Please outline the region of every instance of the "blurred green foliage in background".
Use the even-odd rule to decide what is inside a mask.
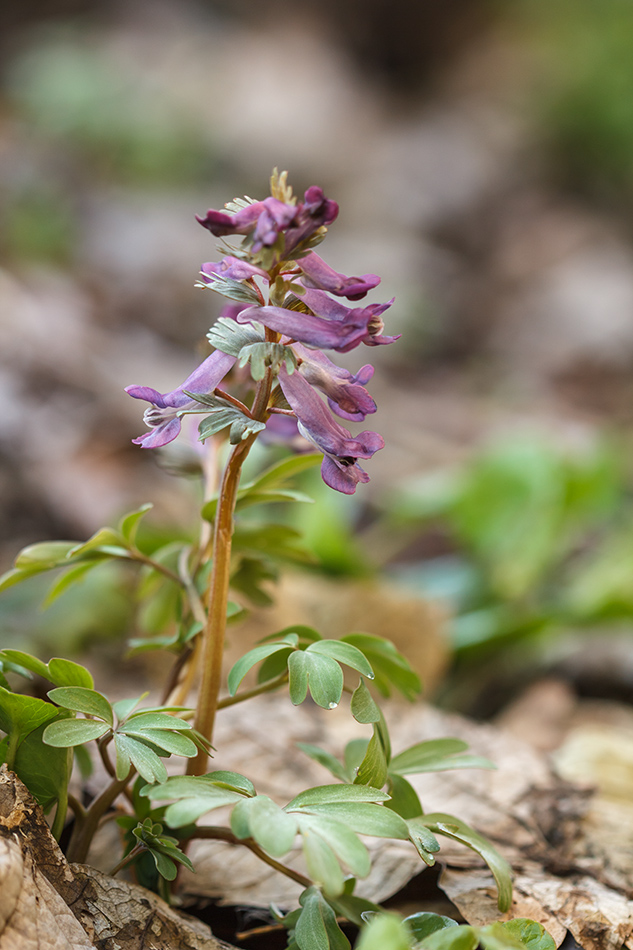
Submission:
[[[628,0],[517,0],[513,13],[517,18],[514,42],[533,50],[536,77],[533,81],[532,108],[557,171],[564,184],[612,204],[624,199],[633,206],[633,4]],[[502,4],[499,10],[501,16],[508,12],[508,5]]]

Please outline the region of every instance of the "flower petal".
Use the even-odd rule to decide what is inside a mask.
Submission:
[[[268,274],[263,269],[238,258],[231,256],[227,256],[217,263],[211,262],[204,263],[201,268],[202,279],[205,280],[206,275],[213,274],[233,280],[246,280],[256,276],[267,278]]]
[[[169,419],[157,426],[150,429],[150,431],[132,441],[144,448],[158,448],[163,446],[174,440],[178,435],[181,429],[181,419],[177,417]]]
[[[366,472],[356,463],[352,465],[343,465],[336,460],[329,456],[325,455],[322,462],[321,473],[323,480],[328,487],[345,494],[353,494],[358,483],[367,483],[370,479]]]
[[[305,285],[333,293],[338,296],[344,296],[352,300],[360,299],[365,296],[367,292],[377,286],[380,282],[380,276],[369,274],[358,277],[347,277],[335,271],[320,258],[314,251],[295,262],[303,272]]]

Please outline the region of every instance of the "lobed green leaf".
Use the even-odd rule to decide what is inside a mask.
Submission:
[[[423,741],[415,745],[393,757],[390,764],[390,771],[396,772],[400,775],[466,768],[477,768],[496,769],[494,763],[484,757],[457,754],[468,748],[468,744],[459,739],[448,738]]]
[[[376,837],[391,838],[405,840],[409,839],[409,829],[406,822],[393,811],[377,803],[356,802],[333,802],[325,804],[314,804],[302,807],[300,812],[327,817],[344,824],[355,833]],[[290,806],[286,806],[286,810],[290,810]],[[351,786],[357,788],[363,786]]]
[[[310,647],[304,651],[298,651],[291,653],[288,659],[289,683],[289,693],[291,701],[295,706],[305,701],[308,689],[314,701],[323,708],[334,708],[339,704],[344,684],[343,673],[337,661],[328,656],[309,652]]]
[[[372,668],[364,654],[357,648],[351,644],[336,640],[328,640],[322,639],[306,647],[308,652],[312,652],[330,657],[334,659],[338,662],[348,666],[356,670],[363,675],[370,679],[374,679],[374,673]]]
[[[110,727],[106,722],[82,719],[64,719],[50,723],[43,732],[43,742],[47,745],[60,748],[69,748],[99,738],[107,733]]]
[[[265,795],[258,795],[254,797],[240,800],[235,806],[231,815],[231,826],[235,835],[239,838],[252,837],[268,853],[274,857],[282,857],[292,848],[298,829],[297,820]]]
[[[350,943],[337,925],[335,913],[317,888],[312,886],[306,889],[300,897],[302,910],[295,926],[294,937],[299,950],[350,950]]]
[[[373,803],[386,801],[389,797],[387,794],[377,789],[366,786],[343,784],[331,784],[314,787],[301,792],[285,806],[287,811],[301,809],[308,806],[344,802],[369,802]]]
[[[228,689],[231,696],[235,695],[242,680],[252,667],[264,659],[280,651],[286,651],[289,655],[292,651],[292,647],[287,642],[273,642],[255,647],[238,660],[231,669],[228,676]]]
[[[51,690],[47,694],[51,700],[64,708],[94,716],[105,721],[112,727],[114,723],[113,710],[106,697],[93,689],[80,686],[73,686],[69,687],[62,687]]]
[[[506,861],[493,846],[489,840],[480,835],[459,819],[443,813],[435,813],[425,815],[415,820],[425,824],[432,832],[446,836],[462,843],[469,847],[480,855],[491,870],[497,884],[498,896],[498,907],[501,912],[507,911],[511,904],[512,898],[512,884],[511,869]]]
[[[354,719],[360,723],[365,724],[371,724],[379,721],[381,715],[380,710],[371,695],[362,678],[361,678],[358,686],[352,695],[350,707]]]

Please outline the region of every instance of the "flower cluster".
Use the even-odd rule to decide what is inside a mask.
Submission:
[[[322,351],[345,353],[362,344],[374,346],[393,342],[397,337],[384,335],[382,315],[393,303],[350,306],[349,302],[361,301],[381,280],[377,275],[346,276],[335,271],[313,250],[337,215],[339,206],[314,185],[305,192],[303,201],[296,200],[283,175],[273,174],[270,197],[258,202],[243,198],[229,204],[224,211],[211,210],[197,220],[217,238],[242,237],[237,248],[222,240],[229,253],[220,261],[202,265],[200,285],[216,290],[234,302],[226,306],[208,337],[215,349],[181,386],[166,395],[142,386],[128,386],[127,393],[150,404],[143,417],[150,431],[134,441],[147,449],[165,445],[179,434],[182,416],[191,412],[208,414],[199,427],[202,439],[221,426],[208,424],[209,411],[231,428],[231,441],[247,438],[267,423],[271,429],[278,414],[295,416],[299,432],[323,452],[322,476],[327,485],[341,492],[353,494],[357,484],[370,479],[357,460],[370,458],[385,442],[378,433],[366,430],[354,436],[333,417],[360,423],[377,408],[365,385],[373,375],[373,367],[366,363],[355,375],[332,362]],[[277,379],[269,403],[257,421],[245,405],[218,388],[234,366],[250,362],[252,379],[261,380],[267,372]]]

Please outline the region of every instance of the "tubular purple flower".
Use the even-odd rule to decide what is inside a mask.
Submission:
[[[370,304],[363,308],[351,308],[331,298],[323,291],[307,289],[301,299],[316,315],[340,322],[359,319],[358,315],[362,313],[368,315],[367,330],[367,336],[360,341],[371,346],[391,343],[399,339],[401,335],[389,336],[383,335],[384,322],[380,316],[394,303],[395,297],[383,304]]]
[[[313,250],[307,255],[296,262],[303,273],[306,286],[330,292],[338,296],[344,296],[351,300],[359,300],[380,283],[380,276],[369,274],[358,277],[347,277],[335,271],[320,258]]]
[[[322,400],[298,371],[291,374],[282,366],[279,372],[279,381],[287,401],[297,416],[299,431],[323,452],[325,457],[321,469],[323,479],[328,486],[346,494],[354,493],[357,483],[369,481],[369,476],[358,464],[358,458],[371,458],[375,452],[384,447],[384,440],[377,432],[364,431],[355,437],[333,419]]]
[[[363,421],[367,415],[376,412],[376,404],[363,385],[373,376],[374,368],[368,363],[354,375],[347,370],[335,364],[319,351],[309,349],[301,344],[295,343],[293,349],[300,361],[298,369],[302,376],[311,384],[323,392],[327,397],[330,408],[339,417],[352,421]]]
[[[208,262],[203,264],[201,268],[201,273],[202,279],[209,283],[213,283],[212,279],[207,280],[207,275],[214,274],[229,279],[237,281],[250,279],[255,276],[259,276],[264,278],[268,278],[268,273],[261,268],[251,264],[245,261],[232,256],[227,256],[219,262]]]
[[[213,392],[235,363],[237,358],[216,350],[200,364],[181,385],[171,392],[162,394],[150,387],[133,385],[126,387],[125,391],[134,398],[146,401],[151,404],[144,414],[143,420],[152,430],[132,441],[144,448],[156,448],[164,446],[176,438],[181,428],[181,413],[197,408],[201,412],[209,411],[207,406],[192,399],[183,390],[208,394]]]
[[[251,307],[242,311],[236,318],[238,323],[259,322],[291,339],[296,339],[311,346],[343,352],[347,352],[357,346],[369,336],[368,325],[372,315],[361,310],[351,311],[354,315],[345,322],[324,319],[320,317],[279,307],[267,306],[265,307]]]

